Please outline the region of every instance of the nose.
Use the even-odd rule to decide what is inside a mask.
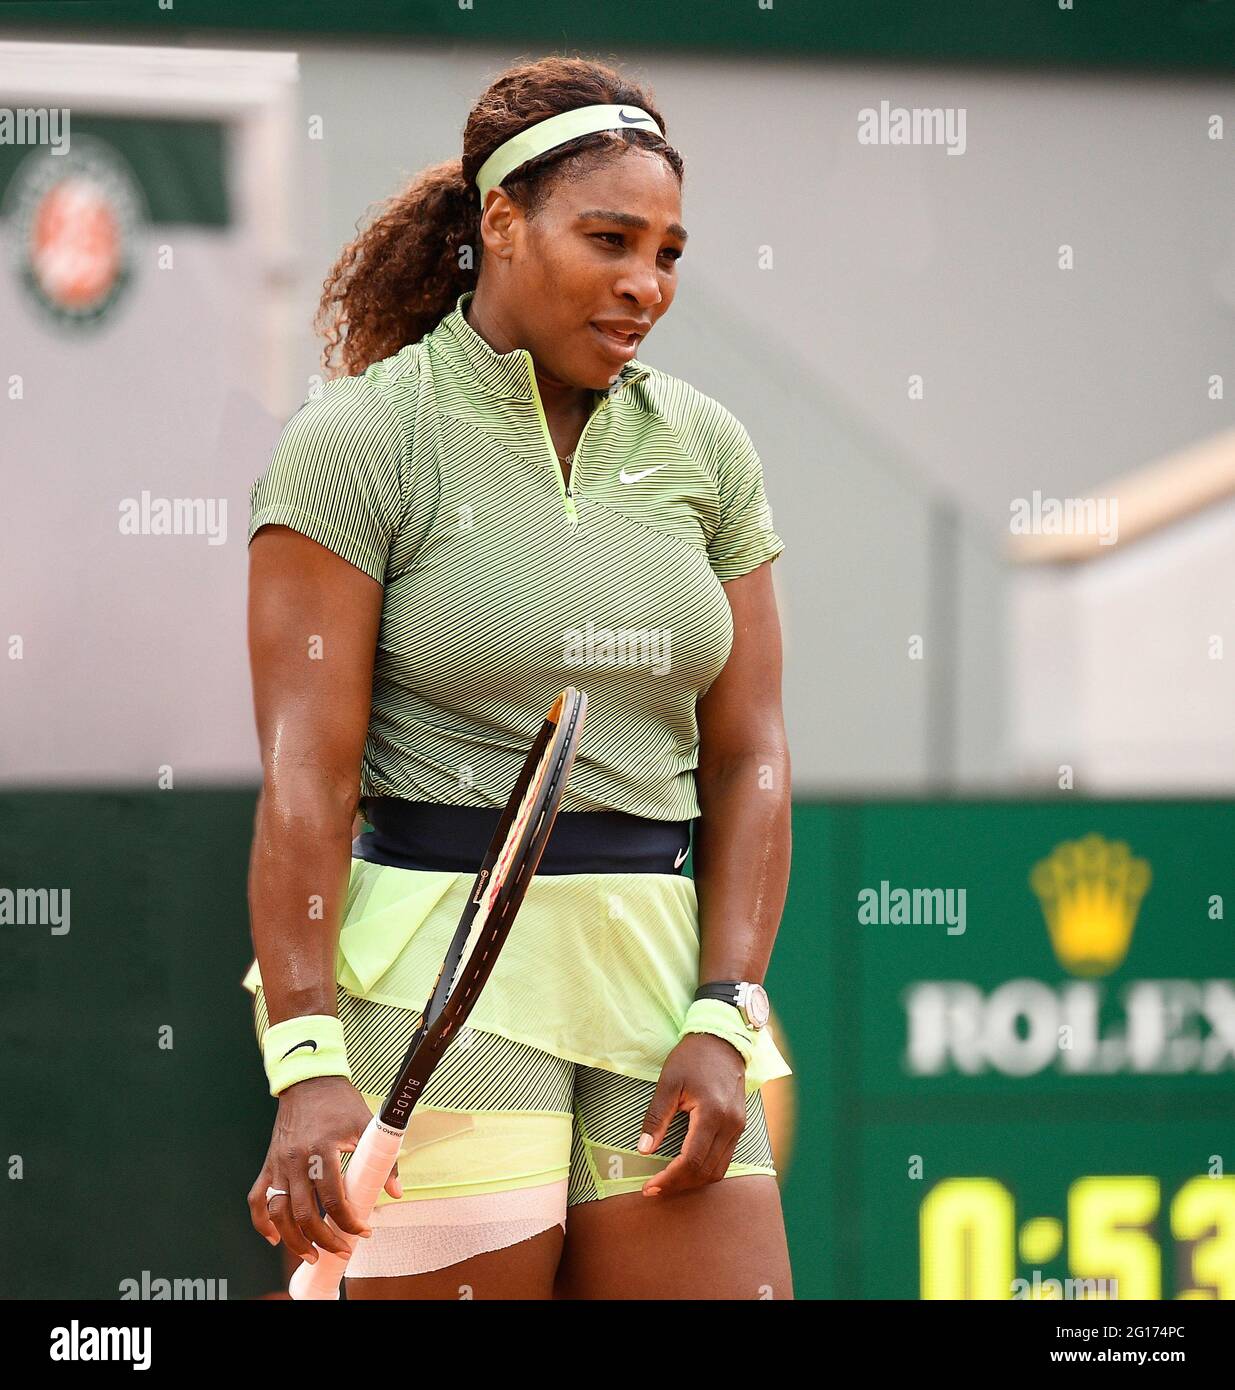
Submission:
[[[636,305],[643,311],[649,311],[664,301],[661,278],[654,266],[640,266],[626,266],[614,285],[615,294],[620,298]]]

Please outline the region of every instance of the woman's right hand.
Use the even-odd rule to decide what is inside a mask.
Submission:
[[[340,1230],[358,1237],[371,1235],[366,1213],[358,1213],[345,1198],[340,1155],[352,1151],[373,1116],[362,1096],[345,1077],[314,1077],[291,1086],[279,1096],[279,1108],[264,1165],[249,1194],[248,1203],[254,1228],[274,1246],[281,1241],[296,1255],[315,1264],[317,1257],[316,1246],[346,1256],[352,1246],[319,1215],[318,1202]],[[394,1199],[403,1196],[395,1165],[386,1182],[385,1191]],[[268,1186],[288,1193],[267,1201]]]

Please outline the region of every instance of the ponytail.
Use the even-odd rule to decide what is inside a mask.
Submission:
[[[355,375],[409,343],[419,342],[453,308],[460,294],[476,287],[480,213],[475,186],[465,180],[460,158],[423,169],[404,190],[382,204],[375,219],[343,250],[324,283],[314,326],[326,339],[321,362],[329,375]]]

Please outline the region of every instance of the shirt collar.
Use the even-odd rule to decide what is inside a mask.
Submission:
[[[495,396],[519,398],[528,401],[532,399],[531,384],[528,373],[526,349],[514,349],[506,353],[498,353],[464,318],[464,310],[476,290],[468,290],[458,296],[455,307],[442,320],[430,336],[436,339],[441,338],[470,365],[476,381],[484,392]],[[650,369],[634,359],[624,363],[619,374],[623,386],[648,374]]]

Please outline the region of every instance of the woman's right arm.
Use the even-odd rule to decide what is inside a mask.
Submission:
[[[264,525],[250,542],[248,633],[256,722],[263,768],[250,865],[248,893],[252,933],[270,1024],[305,1015],[336,1014],[335,954],[350,874],[353,819],[358,806],[361,759],[370,716],[374,662],[384,586],[327,548],[283,525]],[[342,1253],[348,1248],[318,1214],[318,1200],[341,1229],[359,1236],[369,1230],[345,1200],[338,1156],[352,1149],[371,1116],[367,1104],[347,1079],[338,1076],[305,1079],[282,1092],[268,1156],[248,1198],[254,1227],[273,1244],[282,1239],[294,1254],[315,1261],[313,1244]],[[290,1195],[267,1204],[266,1187],[285,1189]],[[399,1196],[394,1172],[386,1190]]]

